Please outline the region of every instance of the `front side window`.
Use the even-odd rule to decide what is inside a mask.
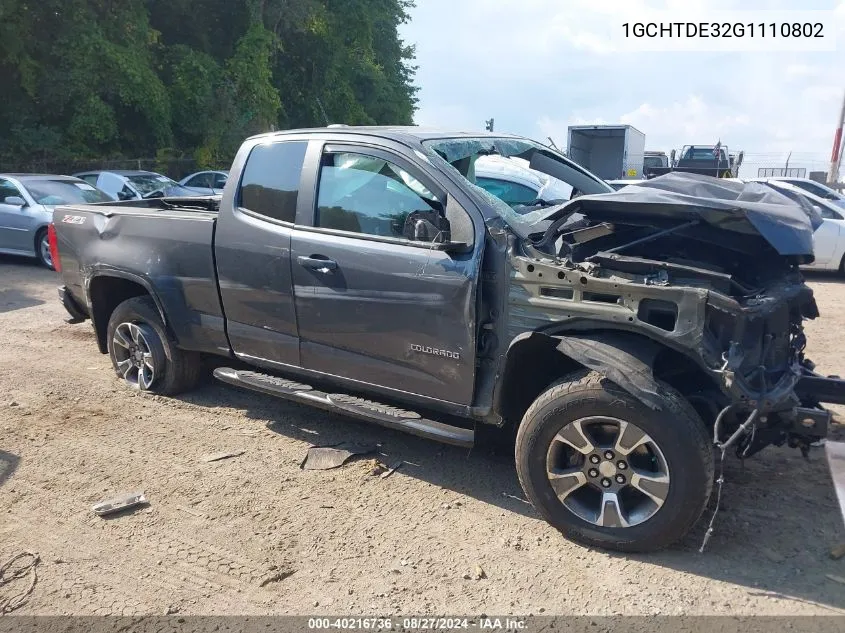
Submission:
[[[825,219],[837,220],[841,220],[844,218],[838,212],[828,208],[824,206],[818,205],[821,217]]]
[[[284,141],[257,145],[250,153],[243,173],[238,200],[240,207],[271,219],[291,223],[295,222],[297,201],[303,164],[307,147],[307,141]]]
[[[417,179],[401,167],[383,159],[355,153],[329,153],[324,156],[321,167],[318,194],[316,226],[343,231],[403,239],[415,239],[409,231],[409,221],[415,217],[439,212],[441,205],[435,196]]]
[[[228,177],[226,174],[214,174],[213,184],[213,188],[218,189],[222,189],[225,187]]]

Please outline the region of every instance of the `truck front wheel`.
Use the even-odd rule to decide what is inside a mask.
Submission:
[[[179,349],[173,339],[169,336],[155,304],[149,296],[128,299],[117,306],[110,317],[107,329],[107,348],[117,375],[133,388],[161,395],[174,395],[194,387],[200,378],[201,362],[198,354]]]
[[[528,498],[548,522],[568,538],[592,546],[629,552],[658,550],[682,538],[699,518],[709,499],[713,482],[714,464],[712,448],[705,426],[695,411],[670,385],[660,384],[665,406],[655,411],[597,373],[584,371],[566,377],[539,396],[523,417],[516,439],[516,463],[519,479]]]

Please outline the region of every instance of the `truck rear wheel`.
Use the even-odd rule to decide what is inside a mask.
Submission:
[[[153,300],[147,296],[128,299],[117,306],[110,317],[107,329],[107,348],[117,375],[133,388],[161,395],[174,395],[193,388],[200,378],[201,362],[199,354],[180,350],[168,334]]]
[[[711,494],[714,469],[712,446],[705,427],[695,410],[671,386],[660,384],[665,406],[657,412],[595,372],[582,371],[566,377],[539,396],[524,416],[518,431],[515,451],[518,476],[528,498],[548,522],[568,538],[592,546],[629,552],[658,550],[682,538],[700,517]]]

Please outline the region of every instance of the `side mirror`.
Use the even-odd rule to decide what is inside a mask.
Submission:
[[[117,193],[117,199],[121,201],[129,200],[133,197],[128,193],[124,191],[120,191],[118,192]]]
[[[403,236],[407,239],[413,241],[431,243],[449,243],[451,234],[449,221],[439,211],[417,211],[409,214],[405,221],[403,229]]]
[[[13,206],[23,207],[27,206],[25,201],[22,197],[18,196],[10,196],[5,198],[4,203]]]

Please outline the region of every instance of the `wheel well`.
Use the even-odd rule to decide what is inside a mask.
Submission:
[[[499,381],[500,389],[496,392],[495,409],[507,425],[520,423],[525,412],[539,395],[558,379],[583,367],[581,363],[565,355],[558,350],[559,339],[545,334],[534,333],[512,345],[508,352],[505,366]],[[712,424],[719,410],[727,404],[726,399],[710,375],[689,357],[671,348],[662,347],[655,357],[652,366],[654,377],[670,385],[689,401],[705,423]]]
[[[89,294],[91,302],[91,316],[97,338],[98,346],[102,354],[108,353],[106,337],[108,322],[115,308],[124,301],[131,298],[150,295],[146,288],[139,283],[124,278],[105,276],[100,276],[91,280],[89,288]]]
[[[680,393],[695,409],[708,427],[713,423],[718,412],[729,403],[727,398],[721,391],[711,375],[710,375],[689,357],[671,348],[663,348],[655,357],[652,368],[654,377],[668,384]]]
[[[47,226],[42,226],[36,230],[34,237],[33,246],[36,255],[38,255],[40,247],[40,243],[42,235],[47,232]]]
[[[497,393],[496,402],[496,410],[507,425],[519,425],[524,414],[537,397],[556,380],[582,367],[578,362],[560,353],[557,349],[558,339],[544,334],[535,333],[511,345],[508,351],[504,369],[499,381],[501,386]]]

